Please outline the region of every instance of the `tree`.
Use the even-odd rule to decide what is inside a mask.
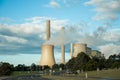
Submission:
[[[52,67],[52,69],[59,69],[59,65],[58,64],[54,64]]]
[[[112,55],[110,55],[106,62],[107,69],[108,68],[118,68],[120,65],[120,55],[118,54],[119,55],[114,54]]]
[[[87,64],[86,62],[85,69],[86,70],[88,71],[97,70],[97,62],[92,59],[93,60],[89,60]]]
[[[85,66],[86,64],[90,59],[90,57],[86,54],[84,52],[80,52],[82,53],[79,53],[75,59],[74,67],[73,70],[79,70],[77,69],[81,70],[85,70]]]
[[[115,62],[111,65],[111,69],[112,67],[113,69],[116,68],[116,69],[120,68],[120,62]]]
[[[51,68],[47,65],[43,65],[45,66],[42,66],[42,70],[49,70]]]
[[[19,65],[15,66],[14,70],[17,71],[26,71],[26,67],[25,64],[17,64]]]
[[[36,71],[36,69],[37,67],[35,63],[32,63],[31,66],[31,71]]]
[[[73,58],[69,60],[66,64],[67,69],[73,69],[73,67],[75,63],[75,57],[73,57]]]
[[[101,70],[105,68],[106,68],[106,60],[103,58],[99,58],[99,61],[97,63],[97,67]]]
[[[75,57],[69,60],[66,65],[68,69],[72,69],[70,70],[75,71],[79,69],[80,70],[86,69],[85,68],[86,63],[90,60],[90,57],[86,54],[83,52],[80,53],[76,56],[78,57]]]
[[[12,67],[14,66],[10,64],[5,62],[0,62],[0,76],[5,75],[10,75],[12,72],[14,67]]]
[[[60,63],[62,64],[59,65],[59,69],[60,67],[63,71],[66,67],[65,64]]]

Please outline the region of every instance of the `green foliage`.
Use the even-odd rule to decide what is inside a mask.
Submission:
[[[97,62],[93,60],[89,60],[87,64],[86,62],[85,69],[88,71],[97,70]]]
[[[59,66],[59,68],[62,68],[62,70],[66,69],[66,66],[65,65],[61,63]]]
[[[19,65],[15,66],[14,70],[17,71],[27,71],[28,70],[28,66],[27,68],[24,64],[17,64]]]
[[[120,62],[115,62],[111,65],[111,68],[114,68],[112,69],[116,68],[118,68],[116,69],[120,68]]]
[[[73,71],[75,71],[79,69],[80,70],[86,70],[86,64],[89,62],[90,58],[88,55],[82,52],[78,54],[77,57],[75,57],[69,60],[66,64],[67,68]]]
[[[47,65],[43,65],[45,66],[42,66],[42,70],[49,70],[51,68]]]
[[[93,57],[92,59],[86,54],[82,52],[78,54],[77,57],[75,57],[69,60],[66,65],[68,69],[72,70],[73,71],[79,70],[88,71],[97,70],[98,67],[100,70],[101,70],[105,68],[106,68],[106,62],[107,62],[105,58],[101,58]]]
[[[54,64],[52,67],[52,69],[59,69],[59,65],[58,64]]]
[[[32,62],[31,66],[27,66],[24,64],[18,64],[18,65],[14,67],[14,71],[38,71],[42,70],[42,66],[37,65],[33,63]]]
[[[118,68],[116,69],[120,68],[120,54],[116,55],[115,53],[114,55],[110,55],[106,62],[106,67],[109,68],[113,68],[111,69],[116,68]]]
[[[36,71],[37,66],[35,65],[37,64],[32,63],[31,65],[31,69],[30,67],[31,71]]]
[[[13,65],[10,64],[5,62],[0,62],[0,76],[5,75],[10,75],[12,73],[13,69]]]
[[[69,60],[66,64],[66,67],[69,69],[73,69],[73,67],[75,64],[75,58],[73,56],[73,58]]]

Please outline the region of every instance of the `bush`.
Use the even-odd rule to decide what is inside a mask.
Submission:
[[[10,64],[5,62],[3,63],[4,62],[0,62],[0,76],[5,75],[10,75],[12,73],[13,69],[13,65]]]

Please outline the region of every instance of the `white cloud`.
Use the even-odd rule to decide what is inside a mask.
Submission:
[[[31,50],[33,51],[39,49],[37,48],[41,46],[40,45],[44,43],[45,39],[46,27],[46,20],[49,19],[51,20],[51,32],[52,36],[56,34],[55,33],[60,31],[60,28],[67,24],[68,20],[64,19],[59,20],[59,19],[48,17],[43,17],[45,16],[41,17],[38,16],[34,17],[33,17],[25,19],[25,22],[20,24],[14,24],[14,23],[9,24],[5,23],[7,24],[3,23],[5,24],[0,24],[0,47],[1,47],[5,46],[4,47],[8,46],[7,50],[11,50],[13,48],[17,50],[19,53],[19,51],[23,51],[23,49],[26,50],[30,48],[30,52]],[[20,46],[20,49],[19,47],[17,48],[16,46]],[[4,49],[2,48],[1,48],[2,50]],[[31,49],[32,48],[34,49]]]
[[[111,44],[102,45],[97,48],[101,49],[99,50],[104,53],[107,58],[109,55],[116,54],[120,53],[120,45],[116,45],[111,43]]]
[[[9,42],[12,43],[10,42],[15,43],[26,44],[28,41],[25,39],[17,37],[9,36],[4,35],[0,35],[1,40],[2,39],[5,39],[9,44]]]
[[[120,0],[90,0],[84,4],[89,5],[93,5],[94,7],[94,9],[93,10],[97,12],[97,15],[95,16],[95,20],[116,20],[117,19],[120,12],[120,7],[119,3],[120,5]]]
[[[106,57],[107,57],[112,54],[116,54],[120,53],[120,28],[115,28],[111,29],[110,27],[110,29],[106,27],[98,27],[94,32],[90,34],[90,33],[85,34],[80,36],[78,42],[83,43],[87,43],[88,45],[89,46],[99,50],[103,52],[101,53],[104,53]]]
[[[59,8],[60,6],[57,2],[53,1],[52,0],[49,4],[53,7],[55,7]]]
[[[47,5],[43,5],[46,7],[59,8],[64,6],[67,7],[75,6],[79,4],[80,2],[80,0],[51,0]]]
[[[120,42],[120,28],[115,28],[117,29],[112,29],[108,31],[110,32],[106,32],[104,36],[103,37],[104,40],[112,42]]]
[[[62,20],[52,19],[51,22],[51,28],[53,32],[54,33],[59,30],[60,32],[61,27],[64,27],[68,24],[69,20],[65,19],[66,20]]]
[[[59,19],[48,17],[39,17],[35,16],[37,17],[27,18],[25,22],[21,24],[8,24],[10,25],[5,24],[1,24],[0,27],[0,47],[7,46],[9,47],[6,49],[11,49],[10,45],[13,46],[21,46],[13,49],[19,49],[21,52],[23,49],[23,48],[27,50],[26,48],[30,48],[32,50],[34,50],[29,47],[36,48],[36,47],[38,48],[45,40],[45,35],[46,29],[45,25],[46,23],[46,19],[50,19],[51,21],[51,31],[52,35],[51,36],[51,40],[56,44],[60,44],[65,42],[62,42],[64,40],[68,42],[66,42],[65,43],[74,42],[77,40],[81,43],[86,43],[91,47],[95,47],[100,50],[104,53],[109,53],[106,51],[110,48],[107,45],[107,44],[111,46],[113,49],[114,47],[117,53],[120,43],[120,28],[108,29],[109,28],[105,26],[101,27],[96,28],[98,29],[94,29],[95,31],[90,33],[88,29],[89,29],[87,25],[84,25],[88,22],[79,23],[81,24],[70,26],[72,25],[67,25],[69,21],[70,20],[64,19]],[[65,25],[66,33],[66,34],[61,36],[60,32],[62,26],[63,28]],[[112,52],[115,51],[113,50],[112,49],[111,54],[115,54]],[[109,55],[104,54],[107,56]],[[77,25],[77,30],[76,28]],[[19,43],[20,45],[17,44]],[[86,26],[86,28],[84,27]],[[86,32],[87,30],[87,34]],[[56,42],[58,43],[55,43]],[[31,44],[28,44],[29,43]]]
[[[79,4],[80,0],[61,0],[67,8],[68,7],[74,6],[78,4]]]
[[[45,7],[49,7],[56,8],[60,8],[60,4],[56,1],[51,1],[46,5],[45,6]]]
[[[119,18],[115,15],[113,14],[96,14],[93,18],[93,20],[115,20]]]

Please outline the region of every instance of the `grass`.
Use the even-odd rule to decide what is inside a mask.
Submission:
[[[41,75],[41,79],[37,79],[40,80],[43,78],[46,80],[99,80],[97,79],[103,78],[116,79],[120,79],[120,69],[118,70],[114,70],[116,69],[112,70],[108,70],[96,71],[91,71],[87,72],[88,78],[88,79],[85,78],[85,73],[86,72],[75,75],[71,74],[70,75],[68,74],[58,75],[59,76],[55,75]],[[40,74],[40,72],[36,71],[29,71],[31,72],[25,71],[18,71],[20,72],[16,71],[14,72],[13,73],[11,76],[16,76],[27,75]],[[106,79],[102,79],[104,80]]]
[[[96,71],[92,71],[88,72],[88,76],[93,77],[97,77],[110,78],[119,78],[120,80],[120,69],[116,70],[118,69],[113,69],[115,70],[108,70]]]
[[[28,75],[39,74],[39,72],[37,71],[15,71],[10,75],[13,76],[21,76]]]
[[[70,75],[56,76],[43,76],[44,78],[48,78],[52,80],[99,80],[97,79],[103,78],[105,80],[106,78],[111,79],[116,79],[120,80],[120,69],[118,70],[109,70],[95,71],[91,71],[87,72],[88,78],[88,79],[85,78],[85,76],[86,72],[78,74],[79,75]],[[101,79],[101,80],[102,80],[103,79]]]

